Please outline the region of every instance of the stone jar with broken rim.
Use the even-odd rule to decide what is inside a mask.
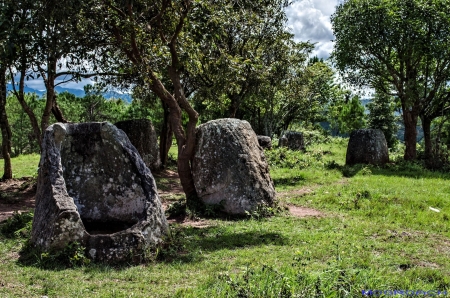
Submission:
[[[130,142],[125,133],[109,123],[96,123],[64,124],[58,123],[49,127],[45,132],[39,170],[35,214],[32,230],[31,242],[44,251],[60,249],[72,242],[78,242],[85,246],[89,256],[95,260],[124,261],[132,255],[140,256],[149,248],[162,242],[168,233],[168,226],[156,188],[155,180],[135,148]]]

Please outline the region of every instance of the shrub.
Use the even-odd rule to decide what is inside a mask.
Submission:
[[[33,217],[34,216],[33,212],[27,212],[23,213],[19,212],[14,212],[12,217],[8,218],[7,221],[0,226],[0,233],[8,238],[26,238],[30,236]]]

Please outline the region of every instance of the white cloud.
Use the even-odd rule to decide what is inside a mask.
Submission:
[[[35,80],[31,80],[25,81],[25,86],[26,86],[33,89],[41,91],[46,89],[44,83],[41,79],[33,79]]]
[[[331,26],[330,17],[334,12],[339,0],[301,0],[295,2],[285,10],[288,18],[288,26],[292,31],[295,36],[295,39],[299,41],[309,41],[315,44],[315,49],[313,53],[321,58],[328,58],[332,50],[333,46],[332,41],[334,37]]]

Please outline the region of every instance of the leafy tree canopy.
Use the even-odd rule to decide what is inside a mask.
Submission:
[[[446,0],[348,0],[338,6],[336,12],[331,19],[336,40],[332,57],[337,67],[345,79],[353,84],[370,86],[387,94],[396,96],[401,103],[405,128],[405,159],[414,159],[416,155],[416,127],[418,118],[428,106],[448,99],[448,93],[446,87],[450,79],[450,2]]]

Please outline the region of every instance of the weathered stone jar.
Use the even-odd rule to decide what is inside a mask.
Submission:
[[[280,139],[279,142],[279,147],[287,147],[291,150],[299,150],[297,151],[305,150],[304,139],[303,134],[302,132],[290,131],[286,131]]]
[[[75,240],[85,246],[89,257],[95,260],[118,262],[141,255],[149,248],[161,242],[168,233],[168,225],[158,196],[154,179],[135,148],[130,142],[125,133],[109,123],[64,124],[58,123],[49,127],[45,132],[40,163],[36,199],[36,206],[32,229],[31,242],[44,251],[60,249]]]
[[[154,127],[151,121],[147,119],[134,119],[130,120],[122,121],[116,123],[115,126],[125,132],[131,142],[138,151],[141,157],[144,161],[147,166],[152,170],[159,170],[161,167],[160,155],[159,148],[157,140],[157,135]]]
[[[385,137],[382,131],[377,129],[361,129],[352,131],[347,149],[346,158],[346,165],[352,165],[360,163],[365,164],[381,165],[389,162],[389,156],[387,144]]]
[[[270,137],[268,136],[257,135],[257,139],[260,146],[264,149],[271,149],[272,147],[272,141]]]
[[[197,136],[195,154],[193,161],[193,174],[194,182],[198,195],[205,204],[211,205],[222,204],[226,213],[237,215],[243,215],[256,209],[260,206],[269,206],[273,204],[275,199],[275,191],[272,179],[270,178],[269,169],[263,150],[261,150],[255,133],[248,122],[235,119],[220,119],[207,122],[197,127]]]

